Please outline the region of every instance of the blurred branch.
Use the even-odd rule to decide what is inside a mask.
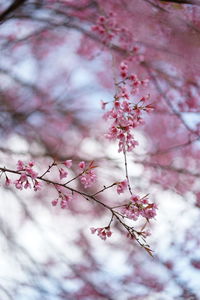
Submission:
[[[198,140],[200,139],[200,135],[195,131],[192,130],[184,120],[181,114],[176,110],[168,97],[167,98],[166,92],[164,92],[159,83],[156,76],[155,76],[151,70],[151,66],[146,62],[143,62],[142,64],[146,69],[151,78],[154,83],[154,84],[160,95],[162,95],[163,99],[174,115],[177,117],[187,130],[188,131],[196,136]]]
[[[172,3],[181,4],[196,5],[200,5],[199,1],[197,0],[198,1],[194,0],[158,0],[165,3]]]
[[[163,150],[159,150],[151,153],[148,154],[152,156],[153,156],[161,154],[163,154],[176,150],[180,149],[184,147],[186,147],[194,143],[199,141],[199,137],[193,139],[191,139],[184,143],[173,146],[170,147]]]
[[[24,4],[27,0],[15,0],[4,12],[0,14],[0,23],[5,20],[7,16],[8,16],[14,12]]]
[[[154,163],[143,160],[134,160],[134,163],[141,164],[145,166],[154,167],[152,168],[162,169],[174,172],[180,173],[180,174],[193,176],[198,178],[199,176],[200,178],[200,173],[194,173],[184,168],[178,168],[168,165],[162,165],[158,163]]]

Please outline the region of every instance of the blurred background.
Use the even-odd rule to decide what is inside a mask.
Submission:
[[[93,193],[105,186],[125,179],[123,157],[117,150],[117,145],[105,139],[106,123],[102,118],[101,100],[108,102],[113,100],[114,90],[113,68],[118,77],[119,63],[127,58],[130,72],[138,75],[141,80],[149,79],[149,86],[143,91],[150,94],[150,102],[156,109],[144,116],[145,124],[134,131],[139,144],[128,156],[128,165],[131,183],[135,192],[141,195],[150,194],[150,199],[158,204],[158,215],[149,225],[151,233],[147,240],[154,252],[153,258],[133,241],[126,238],[126,234],[116,221],[112,226],[113,236],[105,241],[90,233],[90,227],[102,227],[108,224],[110,216],[103,208],[94,203],[90,203],[77,196],[67,209],[63,210],[58,207],[52,207],[51,202],[57,197],[55,189],[47,185],[37,192],[30,190],[17,191],[13,186],[5,187],[5,177],[1,175],[0,228],[0,299],[31,300],[83,299],[142,300],[200,299],[200,180],[200,105],[199,95],[200,87],[199,67],[200,25],[200,7],[192,3],[183,4],[178,1],[138,0],[100,0],[60,1],[48,0],[18,0],[14,1],[2,0],[0,6],[0,166],[15,169],[18,160],[27,161],[34,160],[37,172],[41,175],[54,160],[61,161],[72,159],[74,163],[69,176],[75,176],[78,162],[94,160],[97,164],[98,182],[89,191]],[[110,34],[119,33],[109,42],[94,29],[101,15],[109,19]],[[115,189],[110,189],[98,197],[106,203],[121,203],[126,195],[118,196]],[[59,175],[55,168],[52,178],[57,179]],[[81,185],[76,181],[75,187],[81,191]],[[17,178],[12,174],[12,181]]]

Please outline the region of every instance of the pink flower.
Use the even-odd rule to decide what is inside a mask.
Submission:
[[[17,164],[17,170],[20,171],[24,171],[24,173],[22,175],[20,180],[23,182],[27,179],[26,178],[25,176],[29,176],[33,179],[35,179],[38,175],[39,174],[35,172],[32,168],[34,166],[34,162],[30,161],[27,165],[23,163],[20,159]]]
[[[24,166],[25,167],[23,162],[20,160],[18,160],[17,166],[17,170],[21,171],[24,170]]]
[[[26,167],[25,169],[27,174],[33,179],[37,178],[38,174],[39,173],[37,173],[30,167]]]
[[[128,218],[134,220],[135,222],[138,218],[140,214],[140,212],[138,208],[134,206],[128,205],[126,206],[121,209],[121,213]]]
[[[106,20],[105,16],[99,16],[98,21],[100,23],[104,23]]]
[[[148,219],[154,218],[156,215],[156,213],[157,205],[153,203],[152,204],[148,204],[143,210],[142,212],[142,216]]]
[[[130,103],[127,101],[123,101],[122,103],[122,107],[123,111],[128,113],[129,111],[130,113]]]
[[[28,180],[27,175],[24,173],[22,173],[19,179],[20,182],[22,183]]]
[[[66,195],[63,195],[63,199],[69,203],[72,199],[72,196],[68,194],[64,194]]]
[[[6,176],[6,178],[5,185],[8,186],[13,182]]]
[[[96,233],[97,231],[97,235],[103,240],[106,240],[107,237],[111,237],[112,233],[110,230],[110,227],[96,228],[92,228],[94,227],[90,228],[92,234]]]
[[[41,189],[41,185],[42,186],[41,182],[39,182],[36,180],[35,179],[34,187],[34,191],[42,190]]]
[[[126,78],[127,76],[127,72],[125,71],[121,71],[121,73],[120,74],[122,78]]]
[[[95,170],[90,170],[86,172],[81,176],[80,180],[81,182],[84,186],[84,188],[87,188],[92,186],[96,180],[96,175],[94,171]]]
[[[135,74],[128,75],[128,66],[126,61],[122,61],[120,65],[120,72],[123,79],[117,84],[118,88],[117,94],[115,95],[112,108],[104,114],[103,118],[106,120],[111,119],[112,123],[108,131],[105,135],[109,140],[118,140],[118,152],[131,151],[139,144],[134,138],[132,133],[133,129],[145,123],[142,117],[142,111],[148,112],[152,109],[152,105],[148,103],[145,107],[144,104],[149,98],[149,94],[140,98],[140,101],[135,105],[131,100],[131,94],[135,94],[140,88],[141,84],[146,85],[144,81],[140,81]]]
[[[94,234],[95,233],[97,229],[96,230],[93,226],[92,228],[90,228],[92,234]]]
[[[117,109],[121,108],[120,107],[120,102],[118,101],[114,101],[114,107]]]
[[[124,181],[118,183],[117,186],[117,192],[118,194],[123,193],[127,188],[127,184],[128,186],[127,181],[128,180],[124,180]]]
[[[56,199],[51,202],[52,206],[56,206],[58,203],[58,199]]]
[[[85,169],[85,165],[86,165],[84,161],[83,161],[79,163],[79,168],[81,169]]]
[[[79,163],[79,168],[83,169],[84,171],[78,176],[80,176],[80,180],[81,182],[84,186],[84,188],[88,188],[88,187],[92,186],[96,179],[96,175],[93,169],[97,167],[95,166],[93,161],[91,162],[90,163],[88,167],[86,169],[86,165],[84,161],[83,161]]]
[[[72,160],[67,160],[62,163],[68,168],[71,168],[72,164]]]
[[[72,200],[72,195],[68,194],[64,194],[60,193],[59,198],[56,199],[51,202],[52,206],[56,206],[60,200],[60,206],[62,209],[66,209],[64,208],[68,207],[69,202]]]
[[[28,164],[30,168],[31,166],[31,169],[34,165],[34,162],[30,161]]]
[[[132,196],[131,196],[130,200],[134,203],[139,203],[140,199],[138,196],[134,195]]]
[[[146,87],[146,85],[147,87],[149,83],[149,79],[143,79],[145,80],[141,80],[141,84]]]
[[[67,207],[68,202],[65,200],[61,200],[60,205],[61,208],[63,209]]]
[[[68,207],[69,202],[72,200],[72,196],[68,194],[67,194],[60,196],[61,200],[60,203],[60,207],[63,209],[67,207]]]
[[[27,164],[26,166],[22,161],[18,161],[17,168],[21,170],[18,171],[24,171],[22,172],[21,173],[19,179],[14,182],[15,186],[17,189],[22,190],[23,188],[28,189],[26,188],[31,188],[31,183],[29,182],[30,178],[28,177],[31,177],[33,183],[33,187],[36,192],[39,188],[40,190],[41,183],[40,183],[34,178],[37,178],[38,174],[32,169],[32,167],[34,164],[33,162],[29,162],[28,166]]]
[[[121,70],[120,74],[122,78],[128,77],[127,76],[128,67],[126,62],[122,62],[120,65],[120,70]]]
[[[106,234],[106,230],[105,232],[104,228],[97,228],[97,233],[98,231],[97,235],[103,240],[106,240],[107,235]]]
[[[22,183],[21,184],[20,180],[16,180],[15,182],[14,180],[15,187],[20,190],[24,189],[23,188]]]
[[[112,233],[109,229],[106,233],[107,237],[111,237]]]
[[[27,188],[31,188],[31,185],[28,180],[27,180],[25,184],[24,183],[24,188],[27,189]]]
[[[68,173],[62,168],[59,169],[60,180],[62,180],[62,179],[67,177]]]
[[[145,197],[141,198],[139,196],[135,195],[132,195],[130,199],[130,203],[121,209],[121,213],[130,219],[137,220],[139,216],[141,216],[147,219],[150,219],[155,217],[156,213],[157,205],[153,203],[149,203],[148,200],[149,199]]]
[[[128,67],[126,62],[121,62],[120,67],[121,70],[123,71],[127,71]]]
[[[131,81],[135,81],[138,80],[137,75],[133,74],[132,73],[129,77],[129,78]]]
[[[154,218],[156,215],[156,210],[154,209],[144,209],[142,214],[143,216],[144,217],[148,219]]]

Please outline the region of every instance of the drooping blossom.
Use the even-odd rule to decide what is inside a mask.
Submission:
[[[96,175],[94,171],[95,170],[89,170],[85,172],[83,173],[85,174],[81,175],[80,179],[81,183],[85,186],[83,187],[86,188],[90,187],[95,183],[97,175],[96,177]]]
[[[34,191],[36,191],[41,190],[42,184],[40,181],[35,180],[34,183]]]
[[[6,175],[6,179],[5,184],[7,187],[12,183],[11,179],[9,179]]]
[[[93,161],[86,167],[86,163],[83,161],[79,163],[79,168],[83,170],[83,171],[80,176],[80,180],[81,182],[84,186],[84,188],[86,188],[90,187],[95,183],[96,179],[96,174],[94,170],[94,168],[96,168]]]
[[[118,183],[117,186],[117,192],[118,194],[123,193],[125,193],[123,192],[127,189],[128,183],[127,185],[127,180],[125,180],[123,181]]]
[[[56,206],[58,203],[59,198],[58,200],[58,198],[51,201],[52,206]]]
[[[51,204],[53,205],[51,206],[57,206],[58,202],[59,203],[61,208],[64,209],[68,207],[69,203],[73,198],[72,195],[68,194],[69,193],[64,194],[60,192],[59,193],[59,197],[53,200],[52,200]]]
[[[72,164],[72,160],[67,160],[62,163],[66,166],[64,167],[71,168]]]
[[[59,172],[60,180],[62,180],[62,179],[67,177],[68,174],[69,173],[62,168],[59,168]]]
[[[23,162],[20,160],[18,160],[17,165],[17,170],[21,171],[24,170],[24,166],[25,168],[24,163],[25,162]]]
[[[86,162],[82,161],[79,163],[79,168],[81,169],[85,169],[86,164],[84,163]]]
[[[139,86],[145,86],[146,82],[145,79],[141,82],[135,74],[128,75],[128,65],[126,61],[122,61],[120,65],[120,75],[123,80],[116,84],[116,94],[113,103],[113,107],[108,111],[103,116],[105,120],[111,120],[111,125],[105,135],[106,138],[113,141],[118,140],[118,151],[121,152],[131,151],[139,144],[135,139],[133,132],[135,128],[144,124],[144,121],[142,115],[142,111],[148,112],[152,110],[153,106],[150,104],[146,104],[146,102],[149,98],[149,94],[144,96],[139,99],[135,99],[132,95],[136,95],[136,89],[139,89]]]
[[[155,217],[156,215],[157,206],[155,203],[151,203],[149,202],[147,197],[141,198],[140,197],[136,195],[132,195],[129,203],[121,208],[121,213],[128,218],[133,220],[135,221],[141,216],[147,219],[151,219]]]
[[[91,227],[93,228],[90,228],[92,234],[97,233],[97,234],[102,240],[106,240],[106,238],[111,237],[112,233],[110,229],[110,227],[95,228]]]

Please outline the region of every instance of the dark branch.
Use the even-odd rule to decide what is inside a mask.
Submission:
[[[15,0],[0,16],[0,22],[3,22],[6,18],[7,17],[11,14],[26,2],[28,0]]]

